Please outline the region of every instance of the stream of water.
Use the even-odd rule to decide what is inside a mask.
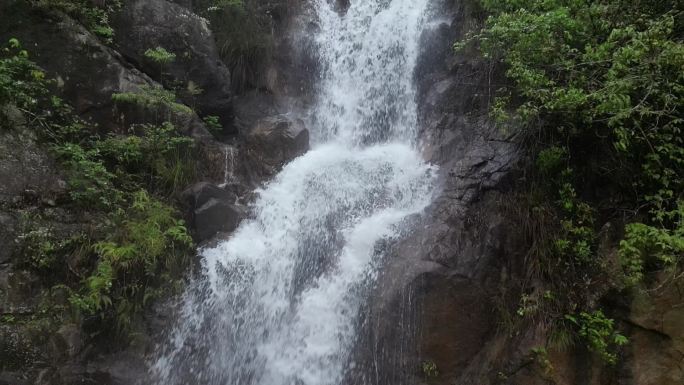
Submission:
[[[427,0],[353,0],[343,16],[327,0],[314,0],[320,29],[316,36],[323,73],[311,119],[312,149],[289,164],[259,192],[251,219],[244,221],[229,239],[202,251],[202,273],[190,285],[183,298],[183,307],[169,341],[161,350],[151,370],[159,385],[193,384],[230,385],[340,385],[351,365],[359,313],[381,265],[386,244],[400,236],[408,216],[419,213],[431,202],[436,170],[424,162],[416,146],[416,95],[412,80]]]

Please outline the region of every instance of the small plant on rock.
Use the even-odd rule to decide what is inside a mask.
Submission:
[[[204,116],[203,120],[206,126],[209,131],[215,134],[220,134],[223,130],[223,126],[221,125],[218,117],[210,115],[211,116]]]
[[[93,33],[102,39],[107,43],[111,43],[114,36],[114,31],[109,22],[110,16],[115,12],[120,9],[122,5],[120,0],[103,1],[101,6],[96,5],[98,2],[87,0],[29,0],[35,7],[52,10],[57,10],[65,13],[77,20]]]
[[[176,55],[162,47],[157,47],[153,49],[147,49],[144,54],[145,58],[155,64],[159,66],[159,81],[163,83],[164,67],[171,63],[176,59]]]
[[[34,115],[39,98],[47,92],[47,82],[44,72],[33,62],[29,58],[28,52],[23,49],[18,39],[10,38],[5,47],[0,50],[0,127],[10,126],[9,117],[10,109],[16,109],[25,114]]]
[[[142,85],[138,92],[113,93],[112,100],[116,103],[134,105],[152,110],[158,114],[166,111],[165,120],[170,120],[172,113],[183,115],[189,115],[193,113],[191,108],[176,101],[176,94],[172,91],[167,90],[161,87]]]
[[[421,363],[421,369],[423,374],[425,378],[435,378],[439,376],[439,372],[437,366],[435,362],[431,360],[426,360]]]

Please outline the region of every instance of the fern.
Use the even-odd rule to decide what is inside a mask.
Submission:
[[[171,112],[183,115],[189,115],[193,113],[191,108],[183,104],[176,102],[176,96],[174,92],[165,89],[161,87],[142,85],[139,92],[135,92],[113,93],[112,100],[117,103],[124,104],[130,104],[160,112],[167,110]]]

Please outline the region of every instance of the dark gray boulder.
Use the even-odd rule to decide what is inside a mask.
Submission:
[[[182,194],[184,200],[193,208],[198,208],[204,205],[211,199],[215,199],[227,202],[235,202],[237,197],[232,193],[220,187],[208,182],[199,182],[186,189]]]
[[[186,104],[195,106],[201,116],[212,115],[218,116],[222,125],[227,128],[233,126],[232,96],[229,70],[220,59],[213,35],[206,20],[193,13],[189,9],[177,4],[163,0],[135,0],[125,2],[124,7],[115,20],[115,41],[121,54],[159,83],[180,88],[179,95]],[[162,66],[145,57],[146,50],[161,47],[176,55],[174,60]]]
[[[202,240],[207,240],[220,232],[231,232],[235,230],[245,213],[238,206],[215,198],[211,198],[203,205],[194,211],[194,225],[198,238]]]
[[[219,233],[228,233],[234,231],[240,222],[245,216],[246,210],[240,205],[236,203],[237,199],[235,194],[213,184],[206,182],[200,182],[190,187],[182,194],[184,199],[189,207],[189,215],[191,218],[191,225],[199,241],[205,241],[210,239]]]
[[[72,323],[68,323],[61,326],[51,338],[51,347],[54,351],[53,355],[65,361],[78,355],[83,349],[85,347],[86,341],[84,333],[78,325]]]
[[[304,125],[303,121],[299,119],[293,119],[286,115],[279,115],[261,119],[253,125],[245,140],[247,164],[251,165],[252,177],[256,180],[274,175],[288,162],[308,151],[309,147],[309,132]]]
[[[159,87],[160,85],[147,75],[135,68],[118,52],[102,43],[99,39],[77,22],[63,14],[32,8],[28,2],[20,1],[1,1],[0,6],[0,42],[4,42],[11,38],[17,38],[28,51],[31,59],[47,72],[49,77],[56,79],[57,93],[73,106],[78,115],[89,122],[101,132],[124,132],[130,124],[149,123],[158,124],[165,120],[171,121],[181,132],[202,140],[210,140],[211,136],[195,113],[179,112],[170,107],[148,108],[115,104],[112,99],[112,93],[141,92],[141,87]]]

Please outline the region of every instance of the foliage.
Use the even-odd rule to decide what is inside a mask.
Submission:
[[[547,349],[543,347],[534,347],[530,351],[532,358],[542,369],[546,375],[551,374],[554,370],[554,368],[549,357]]]
[[[97,6],[95,2],[88,0],[31,0],[34,6],[41,8],[58,10],[65,13],[79,21],[89,30],[106,42],[111,44],[115,32],[109,23],[110,16],[116,11],[121,8],[121,1],[117,0],[102,2],[103,6]]]
[[[540,172],[547,175],[552,175],[558,173],[562,168],[563,163],[566,162],[567,154],[567,149],[563,147],[553,146],[541,150],[537,156],[536,165]]]
[[[167,122],[159,126],[149,125],[142,126],[144,133],[143,149],[146,155],[147,174],[151,177],[148,184],[154,186],[154,190],[164,191],[168,194],[177,193],[181,189],[188,185],[195,176],[194,149],[194,143],[192,139],[178,134],[176,128],[171,124]]]
[[[523,317],[529,314],[536,312],[538,308],[536,301],[530,296],[526,294],[523,294],[520,299],[520,303],[518,308],[516,312],[518,316]]]
[[[194,175],[193,142],[190,138],[179,136],[171,123],[165,123],[160,126],[148,125],[132,128],[140,135],[109,135],[105,140],[93,135],[77,143],[69,142],[54,145],[69,173],[70,193],[75,202],[85,207],[102,209],[107,217],[105,223],[91,239],[90,253],[97,257],[97,261],[81,285],[72,286],[70,301],[80,314],[87,316],[96,315],[104,321],[113,321],[119,333],[128,332],[131,321],[160,287],[171,283],[181,275],[184,257],[191,252],[192,241],[174,209],[149,195],[148,191],[171,195],[186,185]]]
[[[168,51],[162,47],[157,47],[153,49],[147,49],[144,54],[146,58],[154,63],[162,66],[170,63],[174,61],[176,57],[175,54]]]
[[[145,58],[155,64],[159,67],[159,79],[160,83],[163,83],[164,77],[164,67],[172,62],[176,59],[176,55],[162,47],[157,47],[153,49],[147,49],[144,54]]]
[[[56,272],[62,272],[64,265],[64,256],[69,255],[73,255],[82,252],[86,246],[87,248],[85,235],[80,233],[69,235],[58,235],[50,224],[42,223],[40,218],[33,218],[29,216],[22,216],[21,231],[17,238],[20,249],[19,255],[21,260],[17,261],[20,265],[28,268],[41,274],[50,281],[53,281]]]
[[[614,145],[613,153],[607,156],[640,173],[636,187],[640,195],[638,204],[647,203],[652,220],[659,225],[667,227],[672,225],[684,185],[682,174],[684,155],[681,113],[684,101],[684,46],[677,32],[682,14],[675,2],[648,2],[635,5],[618,0],[596,3],[565,0],[543,1],[485,0],[482,5],[492,14],[481,32],[469,38],[478,42],[484,56],[506,63],[507,75],[515,85],[514,91],[523,101],[515,107],[515,116],[533,130],[542,129],[551,141],[588,145],[604,142],[607,137]],[[538,122],[554,122],[539,126]]]
[[[614,329],[614,321],[606,317],[600,309],[591,313],[582,312],[577,315],[566,315],[565,318],[577,328],[579,336],[584,339],[591,350],[596,353],[606,362],[610,364],[615,364],[617,360],[617,355],[612,351],[618,347],[624,345],[628,342],[627,338]]]
[[[185,91],[190,95],[193,97],[195,97],[202,94],[205,91],[195,83],[193,81],[189,81],[186,87]]]
[[[649,0],[637,2],[618,0],[591,2],[575,0],[480,0],[489,16],[483,28],[455,45],[458,50],[474,45],[485,59],[501,65],[512,85],[501,89],[491,111],[497,124],[522,126],[534,162],[528,194],[535,197],[526,216],[536,222],[530,237],[534,257],[526,260],[536,272],[529,280],[540,279],[551,287],[557,299],[546,303],[527,297],[520,301],[522,312],[529,315],[531,306],[542,306],[553,324],[561,317],[572,322],[588,345],[607,361],[614,362],[615,356],[607,349],[624,341],[613,332],[613,323],[599,311],[589,312],[592,297],[619,281],[619,277],[609,277],[608,263],[600,252],[598,229],[604,223],[626,222],[623,239],[619,243],[619,256],[625,275],[623,281],[627,286],[639,286],[649,273],[665,269],[675,279],[684,258],[683,208],[684,204],[684,76],[683,11],[679,2]]]
[[[144,85],[140,87],[139,92],[133,92],[115,93],[111,96],[113,101],[120,104],[130,104],[157,111],[158,113],[163,112],[167,113],[165,117],[167,120],[171,118],[171,113],[186,115],[192,114],[192,109],[186,105],[176,102],[176,96],[174,92],[161,87]]]
[[[96,315],[105,322],[113,321],[119,333],[128,332],[131,321],[160,287],[172,283],[174,278],[180,277],[185,256],[191,252],[192,241],[174,209],[149,195],[148,191],[171,194],[187,184],[193,175],[192,139],[178,135],[174,126],[168,122],[160,126],[146,125],[134,128],[140,135],[109,135],[105,140],[93,135],[77,143],[62,143],[55,146],[69,174],[70,193],[75,202],[86,207],[104,210],[107,220],[91,241],[90,253],[98,259],[81,285],[71,286],[70,303],[84,316]]]
[[[435,362],[430,360],[426,360],[428,361],[423,361],[421,364],[421,369],[423,374],[425,378],[435,378],[439,376],[439,372],[437,366]]]
[[[223,130],[223,126],[220,123],[219,118],[220,117],[211,115],[209,116],[205,116],[203,119],[204,122],[209,131],[216,134],[220,134]]]
[[[548,341],[550,347],[559,351],[564,351],[575,344],[573,330],[567,327],[565,318],[557,320],[557,324],[554,324],[549,336]]]
[[[148,195],[143,189],[134,194],[133,202],[127,210],[115,216],[105,239],[95,244],[93,249],[98,256],[97,264],[91,275],[86,278],[82,290],[71,295],[70,300],[81,312],[87,315],[100,314],[103,318],[110,314],[109,310],[113,308],[118,328],[122,331],[126,331],[131,320],[155,291],[154,287],[172,281],[169,272],[174,272],[178,275],[184,263],[184,258],[192,248],[193,243],[182,221],[175,218],[176,214],[174,209]]]
[[[620,242],[619,255],[622,265],[625,271],[625,283],[630,286],[635,285],[642,281],[644,277],[645,264],[655,265],[668,271],[673,275],[677,275],[684,253],[684,202],[680,202],[677,212],[678,217],[675,226],[671,229],[659,228],[641,223],[632,223],[627,225],[625,231],[625,238]]]
[[[29,58],[28,52],[21,47],[21,43],[16,38],[10,38],[5,47],[0,50],[0,108],[0,127],[7,126],[9,117],[7,108],[18,108],[19,110],[28,112],[36,108],[37,103],[40,96],[46,93],[47,82],[45,78],[45,73],[36,66]]]
[[[166,122],[161,125],[143,125],[138,127],[139,135],[119,135],[111,134],[104,139],[97,136],[90,136],[77,142],[67,141],[52,145],[67,172],[70,194],[73,200],[85,207],[94,207],[113,210],[124,202],[127,191],[143,188],[159,193],[170,195],[189,183],[194,176],[194,144],[192,139],[178,134],[175,127],[170,123]]]
[[[71,143],[65,143],[55,146],[56,151],[63,163],[67,171],[70,194],[73,200],[87,207],[91,206],[103,208],[107,209],[112,208],[119,204],[123,199],[121,191],[115,189],[113,183],[115,175],[108,171],[99,159],[99,152],[95,149],[88,150],[77,144]]]
[[[51,229],[46,227],[40,227],[32,229],[27,229],[17,237],[22,246],[21,254],[25,255],[28,263],[32,267],[39,270],[52,268],[57,262],[57,252],[62,246],[57,243]]]
[[[127,134],[112,134],[102,137],[88,124],[77,117],[70,106],[47,91],[48,82],[40,70],[21,49],[19,42],[13,39],[0,58],[0,111],[16,107],[26,119],[27,126],[35,130],[39,139],[52,150],[64,170],[71,200],[66,208],[72,208],[74,213],[85,212],[81,219],[87,223],[87,232],[59,234],[50,222],[30,217],[24,221],[18,238],[22,265],[49,278],[56,290],[67,291],[70,302],[80,317],[99,320],[96,329],[107,331],[115,324],[118,331],[124,334],[146,303],[177,281],[192,251],[192,240],[176,210],[161,200],[174,195],[192,180],[195,169],[195,153],[193,140],[179,134],[171,123],[130,127]],[[152,104],[165,104],[173,108],[175,96],[161,89],[155,89],[147,92]],[[51,306],[52,311],[63,312],[63,307]]]
[[[194,143],[192,139],[178,134],[176,129],[169,121],[158,125],[141,125],[133,128],[139,135],[119,135],[111,134],[105,139],[95,141],[93,145],[100,156],[104,164],[116,174],[121,184],[140,186],[159,193],[172,194],[188,184],[194,176]]]

